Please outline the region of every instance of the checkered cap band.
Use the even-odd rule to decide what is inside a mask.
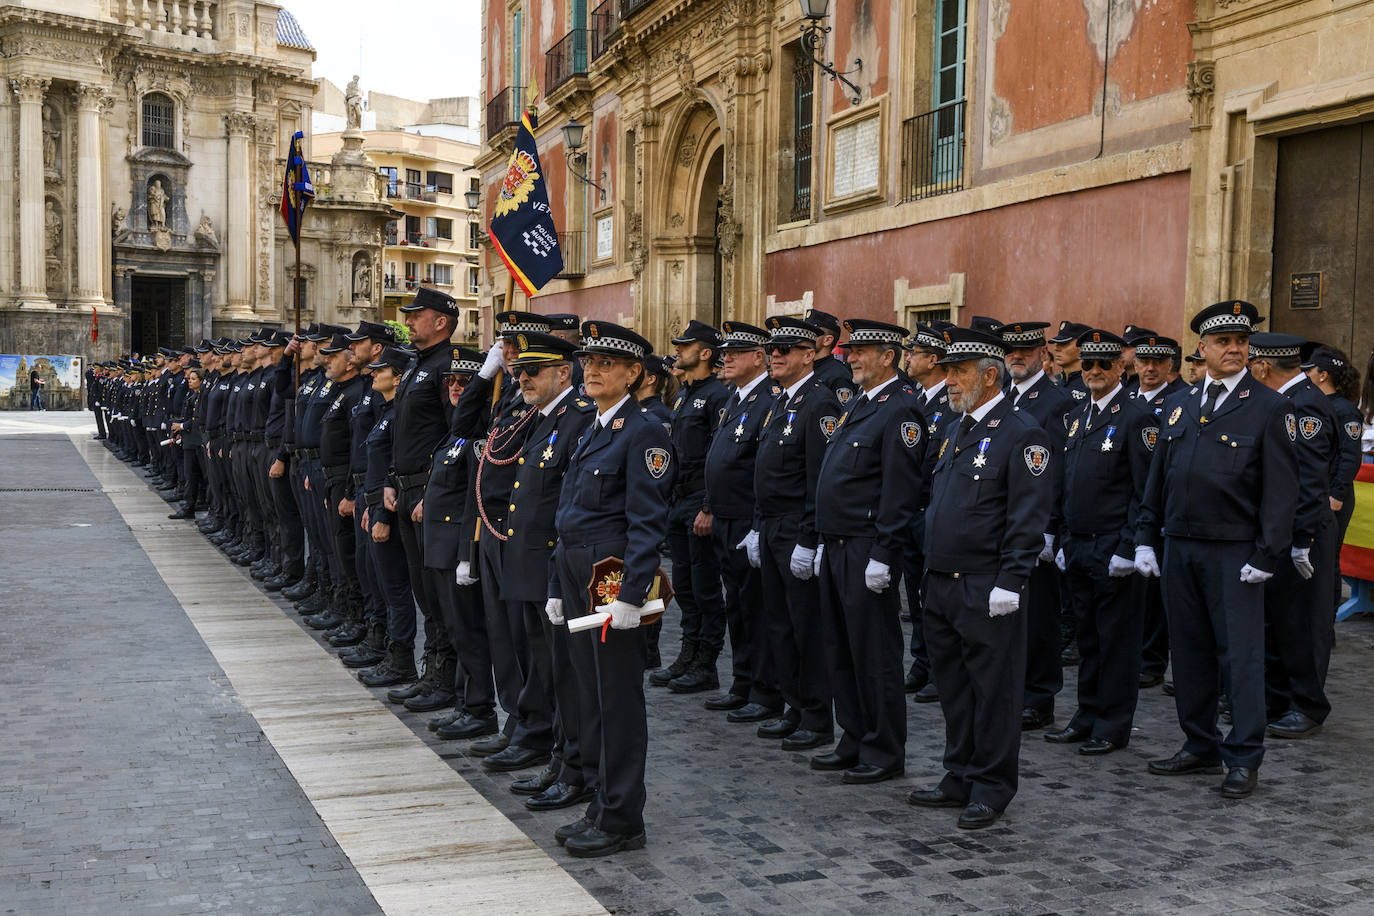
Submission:
[[[848,340],[848,344],[885,344],[900,345],[904,335],[898,332],[881,329],[858,329],[851,332]]]
[[[1017,331],[1007,328],[1003,328],[998,333],[1006,344],[1010,345],[1043,343],[1045,338],[1045,329],[1039,328],[1029,330]]]
[[[634,341],[608,336],[601,336],[594,338],[583,338],[583,350],[587,352],[598,352],[608,355],[618,355],[633,359],[642,360],[645,354],[645,349]]]
[[[1249,332],[1253,330],[1248,315],[1225,313],[1214,316],[1202,322],[1198,328],[1199,336],[1222,329],[1234,329]]]
[[[1173,356],[1176,352],[1174,348],[1162,345],[1136,345],[1135,352],[1138,357],[1155,358],[1165,358]]]
[[[1099,342],[1083,341],[1080,345],[1080,358],[1115,359],[1121,355],[1122,347],[1113,341],[1104,340]]]
[[[741,344],[753,346],[761,346],[768,341],[767,335],[762,335],[749,331],[737,330],[725,335],[724,340],[726,344],[740,345]]]
[[[807,328],[794,326],[784,326],[773,329],[769,340],[787,339],[792,340],[807,340],[813,342],[817,339],[817,332]]]
[[[1300,353],[1299,345],[1287,346],[1260,347],[1252,344],[1249,349],[1251,358],[1274,358],[1297,357]]]
[[[472,374],[478,373],[482,367],[482,363],[472,360],[451,360],[450,367],[450,374],[457,374],[461,373]]]
[[[914,340],[914,345],[919,347],[944,351],[946,348],[946,344],[943,338],[923,330],[921,330],[916,333]]]
[[[525,332],[547,332],[550,326],[544,322],[535,322],[525,321],[512,323],[502,322],[498,322],[498,333],[501,334]]]
[[[945,359],[964,357],[973,358],[984,357],[998,359],[1005,359],[1005,349],[996,345],[979,341],[954,341],[945,346]]]

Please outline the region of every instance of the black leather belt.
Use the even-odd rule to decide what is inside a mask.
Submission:
[[[366,476],[365,473],[351,474],[351,484],[353,491],[359,489],[363,484]]]
[[[349,466],[346,464],[342,465],[336,465],[323,467],[324,475],[331,481],[342,478],[347,476]]]
[[[406,490],[427,485],[428,473],[418,473],[407,475],[393,475],[392,479],[395,481],[397,490]]]
[[[296,449],[294,453],[296,458],[304,460],[312,460],[318,458],[320,453],[318,448],[303,448]]]
[[[243,434],[246,441],[257,443],[261,443],[265,442],[265,436],[261,433],[256,433],[251,432]]]

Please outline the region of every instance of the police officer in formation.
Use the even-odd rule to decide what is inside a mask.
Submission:
[[[957,808],[962,829],[995,824],[1016,794],[1022,730],[1051,727],[1062,678],[1058,619],[1068,612],[1079,666],[1076,713],[1044,737],[1093,758],[1128,744],[1138,690],[1158,683],[1170,658],[1183,748],[1148,765],[1155,774],[1221,773],[1225,798],[1253,792],[1266,739],[1315,736],[1332,710],[1326,689],[1342,519],[1349,520],[1362,425],[1348,398],[1358,382],[1342,353],[1286,335],[1253,333],[1259,313],[1246,301],[1219,302],[1194,316],[1202,380],[1184,383],[1179,342],[1142,327],[1116,333],[1065,321],[1047,342],[1045,323],[975,317],[968,328],[932,321],[915,328],[821,312],[713,327],[695,319],[675,337],[672,369],[634,330],[568,315],[502,312],[488,353],[452,346],[457,302],[426,288],[404,309],[408,345],[383,324],[312,325],[296,337],[271,329],[95,367],[87,382],[110,449],[149,475],[227,556],[294,605],[366,683],[411,711],[435,713],[428,726],[443,740],[459,740],[535,812],[584,808],[553,835],[573,856],[596,857],[643,846],[648,736],[644,681],[682,695],[719,688],[718,658],[729,632],[733,680],[705,703],[784,751],[812,750],[813,778],[871,785],[905,775],[908,693],[940,705],[945,722],[944,776],[906,797],[917,808]],[[683,642],[673,663],[649,672],[666,595],[659,551],[666,544]],[[1232,728],[1222,737],[1216,718],[1223,684]],[[914,631],[903,638],[900,581]]]

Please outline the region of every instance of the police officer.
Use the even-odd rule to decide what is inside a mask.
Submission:
[[[844,323],[850,364],[861,393],[852,398],[827,449],[817,490],[816,518],[821,540],[819,551],[821,609],[825,621],[836,720],[844,733],[833,751],[811,758],[811,768],[824,771],[844,770],[843,782],[854,784],[874,783],[903,775],[906,729],[899,594],[895,586],[921,496],[927,428],[913,392],[898,381],[896,371],[906,330],[890,323],[854,318]]]
[[[1065,615],[1060,586],[1060,575],[1054,560],[1059,532],[1063,483],[1063,462],[1055,461],[1040,482],[1052,488],[1050,518],[1043,536],[1043,544],[1027,584],[1026,607],[1026,679],[1023,702],[1022,727],[1028,730],[1046,727],[1054,722],[1054,699],[1063,686],[1060,649],[1072,643],[1075,611],[1070,607]],[[1012,411],[1028,413],[1048,435],[1053,456],[1063,455],[1067,417],[1076,402],[1042,370],[1046,322],[1011,322],[996,329],[1006,346],[1005,365],[1011,379],[1010,396]],[[1077,367],[1078,343],[1074,340],[1059,346],[1058,353],[1071,346]],[[1061,335],[1067,333],[1066,325],[1061,325]]]
[[[554,838],[576,857],[597,857],[644,846],[646,839],[643,817],[648,730],[643,687],[647,643],[636,629],[659,568],[658,548],[667,531],[674,461],[667,431],[632,399],[644,356],[652,351],[649,342],[634,332],[608,323],[592,321],[583,324],[584,382],[588,396],[596,402],[596,416],[571,457],[556,517],[557,538],[545,611],[555,626],[588,613],[590,596],[583,584],[591,582],[594,564],[607,557],[623,558],[623,578],[613,601],[603,607],[611,616],[603,636],[598,631],[570,634],[570,652],[577,677],[584,784],[598,789],[583,817],[556,830]]]
[[[1332,598],[1338,604],[1342,597],[1339,553],[1354,509],[1355,495],[1353,485],[1363,459],[1361,440],[1364,424],[1362,415],[1354,402],[1359,400],[1359,375],[1343,352],[1328,346],[1310,343],[1303,348],[1304,359],[1302,367],[1311,381],[1328,397],[1332,412],[1339,429],[1340,457],[1331,481],[1330,504],[1336,515],[1336,546]]]
[[[760,558],[759,534],[754,527],[754,467],[759,435],[769,407],[780,390],[768,377],[764,345],[770,333],[753,325],[731,321],[723,323],[722,377],[729,385],[730,395],[706,456],[704,468],[705,491],[702,506],[694,521],[694,533],[713,538],[724,584],[725,608],[732,649],[732,681],[725,695],[716,699],[712,707],[729,709],[727,721],[745,723],[776,719],[782,712],[783,701],[764,630],[758,566]]]
[[[1251,335],[1249,370],[1256,380],[1287,398],[1297,423],[1295,440],[1298,474],[1298,509],[1293,521],[1291,563],[1280,563],[1274,577],[1264,584],[1266,623],[1266,701],[1269,735],[1284,738],[1306,738],[1318,732],[1331,709],[1325,690],[1326,671],[1334,642],[1332,580],[1326,573],[1336,552],[1335,517],[1330,504],[1331,479],[1340,460],[1339,431],[1328,399],[1301,370],[1300,348],[1307,341],[1292,334],[1256,333]]]
[[[973,329],[950,328],[944,332],[950,406],[961,416],[958,425],[950,424],[939,445],[925,522],[927,576],[924,613],[926,639],[946,725],[945,776],[936,788],[913,790],[906,800],[916,806],[962,808],[957,826],[968,830],[987,827],[998,819],[1017,791],[1021,698],[1025,661],[1027,584],[1043,545],[1054,491],[1051,474],[1059,456],[1052,454],[1049,434],[1025,411],[1015,411],[1000,382],[1006,345],[1000,337]]]
[[[770,335],[767,344],[770,378],[781,390],[770,403],[760,431],[754,472],[755,522],[760,565],[763,624],[758,637],[767,641],[779,688],[787,706],[785,715],[759,726],[758,736],[781,741],[783,751],[808,750],[833,741],[833,717],[818,586],[813,573],[817,548],[816,497],[825,450],[842,412],[836,395],[814,374],[815,341],[824,331],[819,325],[790,317],[771,317],[766,322]]]
[[[1086,325],[1066,320],[1060,322],[1057,334],[1047,341],[1055,365],[1059,373],[1056,381],[1063,386],[1074,400],[1081,401],[1087,399],[1087,388],[1081,377],[1081,369],[1077,341],[1081,335],[1091,329]]]
[[[819,326],[822,330],[815,343],[815,356],[813,370],[819,379],[834,391],[842,407],[846,407],[856,391],[852,371],[848,364],[832,355],[842,333],[839,319],[832,314],[816,309],[809,309],[805,315],[805,320]]]
[[[723,647],[726,624],[718,553],[709,531],[699,530],[697,523],[705,495],[705,459],[731,394],[713,372],[713,365],[719,357],[722,336],[717,329],[693,319],[682,333],[671,340],[677,351],[676,368],[682,372],[683,386],[674,405],[671,438],[677,470],[669,518],[668,541],[672,561],[672,584],[681,613],[682,646],[677,658],[669,667],[652,672],[648,681],[655,686],[668,686],[675,692],[687,693],[709,690],[719,686],[716,661]],[[745,705],[746,699],[730,694],[712,699],[708,708],[725,710]]]
[[[1288,401],[1256,381],[1246,370],[1250,334],[1259,317],[1252,303],[1226,300],[1201,310],[1190,322],[1207,367],[1204,383],[1167,398],[1141,511],[1136,554],[1136,569],[1144,575],[1161,575],[1157,548],[1164,547],[1162,574],[1178,715],[1186,739],[1183,748],[1171,758],[1149,762],[1152,774],[1219,773],[1223,762],[1229,769],[1220,789],[1225,798],[1244,798],[1253,792],[1262,758],[1265,727],[1263,585],[1289,558],[1292,524],[1297,505],[1296,420]],[[1234,726],[1224,740],[1216,727],[1218,688],[1224,676]]]
[[[1063,523],[1057,563],[1063,574],[1063,587],[1078,615],[1077,637],[1081,660],[1078,677],[1078,709],[1065,729],[1045,733],[1045,740],[1057,743],[1080,743],[1079,754],[1090,756],[1108,754],[1128,744],[1137,697],[1141,651],[1143,579],[1134,568],[1135,526],[1158,430],[1156,417],[1124,384],[1123,339],[1104,330],[1091,330],[1078,339],[1088,402],[1073,411],[1064,450]]]
[[[305,537],[303,524],[292,480],[292,458],[294,426],[292,411],[296,394],[296,360],[302,345],[300,340],[283,332],[276,332],[282,346],[270,387],[270,405],[265,434],[266,439],[267,483],[276,521],[276,532],[279,555],[279,572],[263,580],[267,591],[279,591],[300,581],[305,572]]]
[[[549,325],[549,333],[564,340],[579,346],[581,342],[580,329],[580,318],[576,314],[568,313],[552,313],[543,316]],[[580,362],[572,361],[572,386],[575,392],[580,395],[584,393],[582,389],[583,380]]]

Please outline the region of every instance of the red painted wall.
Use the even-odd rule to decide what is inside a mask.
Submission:
[[[934,222],[768,255],[766,293],[791,301],[812,289],[815,307],[840,315],[893,320],[894,282],[904,276],[912,287],[945,284],[952,273],[966,273],[964,322],[974,313],[1009,320],[1074,320],[1118,330],[1126,323],[1142,324],[1174,337],[1185,331],[1185,302],[1189,175],[1182,173],[1047,198]]]
[[[863,59],[862,74],[849,74],[851,79],[865,89],[863,101],[880,96],[888,90],[888,70],[891,41],[891,0],[840,0],[832,6],[830,22],[834,30],[828,37],[823,60],[834,63],[835,69],[844,72],[852,69],[855,57]],[[850,107],[848,89],[835,81],[831,90],[833,112]],[[818,73],[817,86],[822,79],[829,79]]]
[[[538,295],[530,302],[531,310],[540,314],[561,313],[575,313],[585,320],[595,319],[616,322],[622,315],[628,317],[634,314],[632,281],[625,282],[584,289],[576,289],[554,294]]]
[[[591,188],[593,210],[613,203],[618,158],[618,122],[616,110],[612,109],[597,119],[595,127],[595,140],[591,147],[589,159],[592,180],[606,189],[607,199],[605,204],[600,202],[600,193]],[[607,173],[601,178],[601,170]]]

